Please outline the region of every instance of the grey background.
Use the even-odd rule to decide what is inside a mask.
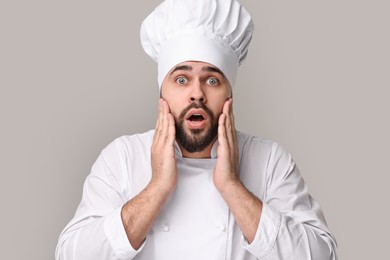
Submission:
[[[0,115],[1,123],[0,162],[1,184],[0,259],[54,259],[54,251],[60,231],[72,217],[80,200],[84,180],[102,148],[118,136],[140,132],[153,128],[156,116],[158,95],[156,65],[143,53],[139,41],[139,28],[143,18],[161,1],[88,1],[84,0],[50,1],[25,1],[0,1]],[[376,0],[300,1],[245,1],[243,2],[253,15],[256,29],[248,58],[239,71],[234,100],[237,128],[242,131],[278,141],[290,151],[297,162],[313,196],[322,204],[329,226],[338,239],[340,259],[385,259],[388,245],[389,223],[388,189],[390,132],[389,113],[390,61],[389,2]]]

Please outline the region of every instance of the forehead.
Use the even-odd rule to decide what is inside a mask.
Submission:
[[[172,68],[168,74],[171,75],[176,73],[174,72],[182,72],[184,71],[194,73],[204,73],[206,72],[217,73],[224,77],[226,77],[225,76],[221,70],[217,67],[209,63],[198,61],[187,61],[178,64]]]

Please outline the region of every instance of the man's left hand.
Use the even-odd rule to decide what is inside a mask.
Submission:
[[[237,181],[239,182],[238,172],[238,168],[239,154],[237,145],[235,123],[234,125],[233,105],[233,101],[231,98],[225,102],[222,113],[219,118],[218,137],[219,146],[218,147],[218,157],[215,170],[214,171],[214,183],[217,189],[221,192],[230,184],[236,183]]]
[[[262,211],[262,201],[259,199],[248,190],[241,181],[239,177],[239,153],[237,144],[236,133],[234,122],[234,117],[232,107],[232,99],[230,99],[225,102],[222,113],[219,119],[218,136],[219,145],[218,148],[218,157],[215,170],[214,171],[214,184],[219,191],[226,202],[243,234],[247,241],[250,243],[254,240],[259,223]]]

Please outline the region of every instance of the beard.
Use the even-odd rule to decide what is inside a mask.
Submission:
[[[211,110],[202,103],[192,103],[181,112],[178,118],[175,117],[176,140],[187,152],[191,153],[203,151],[205,149],[215,140],[218,134],[218,116],[214,116]],[[185,117],[189,110],[194,108],[197,109],[203,109],[208,115],[209,121],[210,123],[208,127],[204,129],[186,129],[184,125],[185,123]]]

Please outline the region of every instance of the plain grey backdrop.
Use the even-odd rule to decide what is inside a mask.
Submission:
[[[157,111],[158,89],[155,63],[144,54],[139,41],[139,29],[142,21],[160,1],[88,1],[84,0],[50,1],[6,1],[0,1],[0,112],[1,118],[0,155],[1,188],[0,259],[54,259],[54,252],[59,233],[72,217],[81,198],[82,185],[100,151],[113,140],[122,135],[146,131],[154,127]],[[241,66],[234,92],[234,106],[238,130],[280,142],[292,154],[309,186],[312,195],[321,203],[329,225],[338,240],[340,259],[384,259],[388,257],[389,214],[390,96],[390,29],[389,2],[376,0],[278,1],[256,1],[241,1],[252,14],[255,25],[255,33],[246,62]]]

